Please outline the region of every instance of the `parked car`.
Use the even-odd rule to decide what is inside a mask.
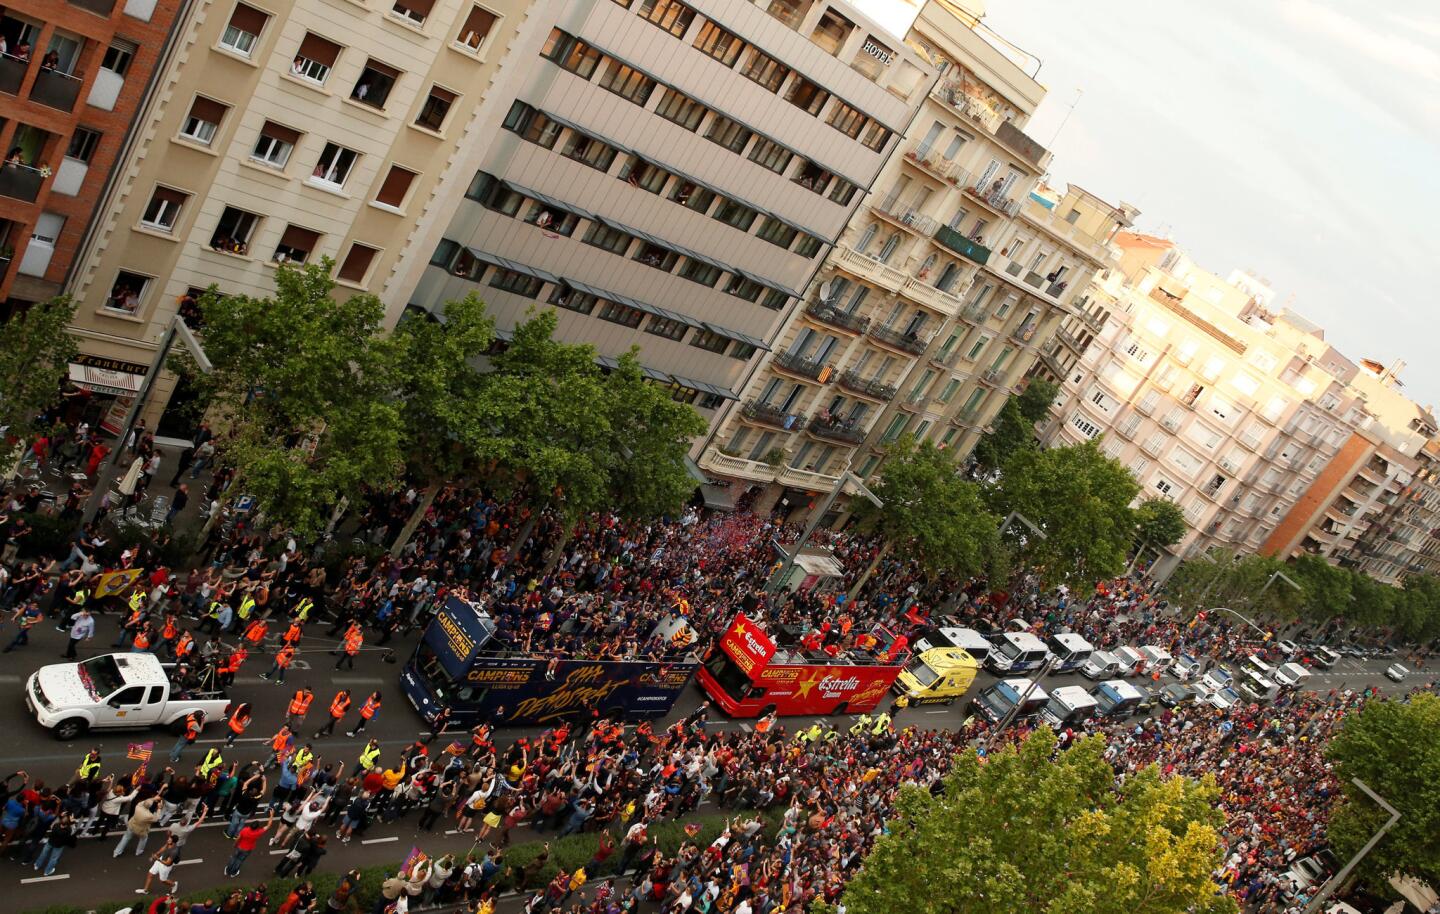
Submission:
[[[1398,683],[1403,681],[1410,671],[1403,664],[1396,663],[1389,666],[1385,671],[1386,677]]]
[[[1228,671],[1220,667],[1214,667],[1201,678],[1199,685],[1207,696],[1212,693],[1230,687],[1233,683],[1233,678]]]
[[[1292,656],[1299,649],[1295,642],[1287,640],[1280,640],[1275,643],[1275,647],[1287,657]]]
[[[1170,672],[1182,682],[1187,682],[1198,677],[1202,669],[1202,664],[1193,657],[1187,654],[1177,655],[1170,667]]]
[[[1212,706],[1219,710],[1227,710],[1241,702],[1241,697],[1234,689],[1227,687],[1215,690],[1206,695],[1204,700]]]
[[[1175,708],[1196,700],[1199,694],[1194,687],[1180,683],[1170,683],[1159,690],[1159,702],[1167,708]]]

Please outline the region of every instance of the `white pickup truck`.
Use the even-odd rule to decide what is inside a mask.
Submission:
[[[171,680],[172,668],[150,653],[117,653],[94,656],[82,662],[48,665],[31,675],[25,685],[25,704],[41,725],[52,730],[58,740],[72,740],[93,729],[145,728],[159,725],[179,729],[190,712],[203,710],[206,722],[220,721],[230,705],[224,691],[187,687]]]

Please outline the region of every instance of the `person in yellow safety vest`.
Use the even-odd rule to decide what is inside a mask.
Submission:
[[[357,765],[351,776],[361,776],[375,767],[381,754],[378,740],[372,738],[360,753]]]
[[[886,712],[882,712],[874,718],[874,724],[872,730],[872,735],[879,736],[891,727],[891,716]]]
[[[216,747],[212,747],[207,752],[205,757],[198,767],[201,778],[208,781],[214,772],[224,764],[224,760],[220,749]]]
[[[315,756],[313,751],[308,743],[295,751],[292,760],[292,768],[298,772],[304,769],[314,762]]]
[[[137,612],[142,610],[146,603],[146,595],[138,589],[131,592],[128,601],[128,608],[133,612]]]
[[[850,729],[851,735],[860,735],[867,731],[873,724],[873,720],[867,713],[861,715]]]
[[[831,725],[827,724],[825,728],[824,741],[832,743],[837,741],[842,737],[838,730]]]
[[[250,592],[247,592],[242,599],[241,603],[236,615],[242,622],[248,619],[252,610],[256,605],[256,601]]]
[[[294,608],[294,616],[302,625],[308,622],[308,617],[314,606],[314,601],[307,597],[304,597],[298,601]]]
[[[77,770],[77,776],[80,781],[87,781],[98,777],[101,767],[101,754],[98,747],[93,749],[84,757]]]
[[[818,739],[822,731],[821,724],[815,723],[810,728],[800,731],[797,735],[796,740],[807,743],[813,742]]]

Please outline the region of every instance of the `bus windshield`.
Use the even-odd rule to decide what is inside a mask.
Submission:
[[[922,660],[916,659],[910,666],[908,670],[921,687],[927,687],[938,679],[940,674]]]
[[[720,688],[728,695],[737,700],[742,700],[749,696],[752,691],[752,683],[748,675],[742,670],[722,651],[717,651],[716,655],[706,664],[706,669]]]
[[[429,644],[422,641],[415,657],[415,669],[417,674],[431,691],[439,703],[447,706],[460,702],[473,702],[482,698],[487,690],[478,688],[469,684],[455,681],[447,673]]]

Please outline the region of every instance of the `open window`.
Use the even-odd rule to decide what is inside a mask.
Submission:
[[[318,85],[324,85],[342,49],[339,45],[313,33],[307,32],[291,65],[291,72],[295,76]]]
[[[288,224],[272,256],[273,260],[278,263],[306,263],[317,247],[320,239],[320,233],[298,226]]]
[[[350,99],[383,111],[389,95],[401,75],[399,70],[372,58],[368,60],[353,88]]]

